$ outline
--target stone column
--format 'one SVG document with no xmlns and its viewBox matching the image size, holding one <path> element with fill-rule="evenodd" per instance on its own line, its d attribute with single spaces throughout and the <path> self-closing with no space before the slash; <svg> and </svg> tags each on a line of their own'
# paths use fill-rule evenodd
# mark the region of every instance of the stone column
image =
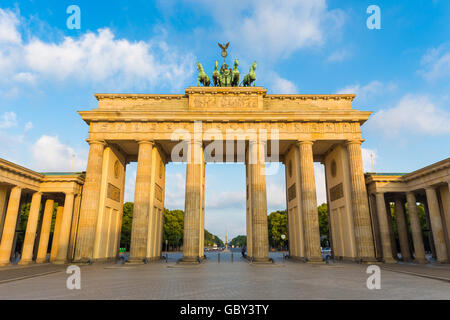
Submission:
<svg viewBox="0 0 450 320">
<path fill-rule="evenodd" d="M 105 142 L 101 140 L 88 140 L 90 147 L 86 172 L 85 182 L 83 188 L 82 201 L 81 205 L 77 241 L 75 251 L 75 261 L 82 262 L 87 262 L 92 260 L 93 256 L 94 245 L 98 214 L 99 210 L 100 193 L 102 176 L 103 158 Z"/>
<path fill-rule="evenodd" d="M 374 261 L 375 259 L 374 244 L 370 218 L 366 188 L 361 153 L 361 140 L 352 140 L 347 142 L 347 146 L 349 161 L 351 184 L 352 202 L 353 216 L 358 258 L 364 261 Z"/>
<path fill-rule="evenodd" d="M 6 215 L 7 201 L 8 187 L 5 185 L 0 185 L 0 238 L 1 240 L 3 228 L 5 216 Z"/>
<path fill-rule="evenodd" d="M 302 141 L 298 143 L 300 155 L 300 167 L 301 199 L 304 231 L 305 251 L 305 258 L 310 262 L 321 262 L 323 261 L 320 248 L 320 237 L 317 204 L 314 170 L 313 153 L 312 149 L 313 143 L 312 141 Z"/>
<path fill-rule="evenodd" d="M 201 244 L 200 234 L 202 207 L 203 202 L 202 195 L 202 189 L 203 185 L 202 181 L 203 173 L 202 160 L 203 162 L 203 150 L 202 141 L 194 140 L 189 143 L 186 171 L 185 207 L 184 229 L 183 252 L 182 262 L 189 263 L 194 263 L 199 262 L 201 258 L 199 255 Z"/>
<path fill-rule="evenodd" d="M 57 208 L 56 219 L 55 219 L 53 235 L 51 248 L 50 255 L 50 262 L 54 262 L 56 260 L 58 249 L 62 219 L 64 210 L 64 206 L 58 206 Z"/>
<path fill-rule="evenodd" d="M 32 197 L 31 205 L 30 206 L 30 210 L 26 230 L 24 242 L 22 250 L 22 256 L 19 264 L 28 264 L 32 262 L 33 249 L 34 247 L 38 222 L 41 203 L 42 193 L 40 192 L 35 192 Z"/>
<path fill-rule="evenodd" d="M 414 248 L 415 258 L 416 262 L 421 263 L 428 263 L 425 257 L 425 253 L 421 227 L 417 209 L 417 202 L 415 196 L 413 192 L 407 192 L 406 194 L 408 206 L 408 210 L 410 221 Z"/>
<path fill-rule="evenodd" d="M 44 212 L 41 229 L 37 255 L 36 262 L 38 263 L 42 263 L 46 261 L 46 259 L 48 248 L 50 231 L 54 207 L 54 200 L 48 199 L 45 204 Z"/>
<path fill-rule="evenodd" d="M 249 259 L 251 258 L 253 254 L 252 235 L 252 218 L 251 195 L 251 176 L 249 164 L 249 156 L 248 151 L 247 149 L 246 162 L 246 224 L 247 242 L 246 246 L 247 250 L 247 258 Z"/>
<path fill-rule="evenodd" d="M 73 213 L 74 197 L 74 192 L 68 192 L 65 196 L 64 208 L 59 232 L 59 238 L 57 243 L 58 247 L 56 258 L 54 263 L 59 264 L 63 264 L 67 261 L 69 241 L 72 222 Z"/>
<path fill-rule="evenodd" d="M 399 239 L 401 252 L 403 261 L 411 261 L 411 257 L 408 236 L 408 229 L 404 209 L 404 205 L 402 200 L 397 198 L 395 201 L 395 212 Z"/>
<path fill-rule="evenodd" d="M 20 203 L 21 195 L 22 188 L 14 186 L 11 191 L 6 214 L 0 246 L 0 266 L 9 264 L 10 262 L 11 252 L 15 234 L 16 226 Z"/>
<path fill-rule="evenodd" d="M 432 230 L 433 238 L 436 251 L 436 258 L 437 262 L 442 263 L 448 263 L 448 256 L 441 216 L 436 191 L 433 187 L 426 187 L 426 194 L 429 211 L 430 219 Z"/>
<path fill-rule="evenodd" d="M 152 158 L 154 143 L 153 141 L 138 141 L 139 147 L 137 170 L 136 176 L 135 193 L 134 206 L 133 211 L 132 230 L 130 248 L 130 262 L 143 262 L 147 255 L 148 230 L 149 226 L 148 222 L 150 213 L 151 178 Z"/>
<path fill-rule="evenodd" d="M 268 229 L 267 206 L 266 184 L 265 171 L 265 152 L 266 142 L 251 140 L 249 143 L 249 165 L 251 180 L 251 193 L 252 225 L 252 242 L 253 248 L 252 253 L 254 262 L 269 262 L 269 256 Z"/>
<path fill-rule="evenodd" d="M 385 202 L 384 193 L 376 193 L 376 203 L 377 213 L 380 230 L 380 234 L 382 247 L 383 259 L 385 263 L 394 263 L 397 261 L 393 258 L 392 251 L 392 244 L 389 229 L 389 225 Z"/>
</svg>

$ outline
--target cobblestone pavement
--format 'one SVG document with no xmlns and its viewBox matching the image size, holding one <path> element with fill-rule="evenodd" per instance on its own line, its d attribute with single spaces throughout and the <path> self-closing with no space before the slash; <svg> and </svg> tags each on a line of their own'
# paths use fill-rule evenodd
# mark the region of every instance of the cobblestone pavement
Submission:
<svg viewBox="0 0 450 320">
<path fill-rule="evenodd" d="M 367 266 L 350 263 L 337 263 L 316 265 L 285 261 L 280 254 L 271 254 L 275 261 L 276 265 L 253 265 L 244 261 L 239 253 L 234 253 L 231 263 L 231 253 L 221 253 L 220 265 L 217 260 L 217 253 L 208 253 L 206 262 L 197 266 L 181 266 L 175 264 L 180 254 L 170 254 L 168 263 L 164 261 L 143 265 L 97 264 L 81 266 L 81 290 L 67 290 L 66 285 L 68 274 L 61 272 L 0 284 L 0 299 L 202 299 L 253 299 L 257 300 L 276 299 L 450 299 L 450 286 L 447 282 L 381 269 L 381 290 L 369 290 L 366 286 L 367 279 L 370 275 L 366 273 Z"/>
</svg>

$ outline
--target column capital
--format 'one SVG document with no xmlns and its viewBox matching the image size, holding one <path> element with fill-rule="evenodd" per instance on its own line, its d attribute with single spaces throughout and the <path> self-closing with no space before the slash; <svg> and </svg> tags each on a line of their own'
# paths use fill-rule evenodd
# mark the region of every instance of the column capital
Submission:
<svg viewBox="0 0 450 320">
<path fill-rule="evenodd" d="M 296 142 L 298 146 L 303 145 L 313 145 L 315 141 L 316 140 L 299 140 Z"/>
<path fill-rule="evenodd" d="M 364 142 L 366 140 L 362 139 L 349 139 L 351 140 L 347 140 L 345 141 L 345 145 L 349 146 L 347 145 L 357 144 L 361 145 L 363 141 Z"/>
<path fill-rule="evenodd" d="M 254 139 L 250 139 L 248 140 L 250 145 L 257 144 L 264 144 L 266 147 L 267 143 L 267 140 Z"/>
<path fill-rule="evenodd" d="M 379 195 L 382 196 L 380 195 L 384 196 L 385 192 L 379 191 L 374 192 L 375 195 Z"/>
<path fill-rule="evenodd" d="M 37 191 L 32 194 L 34 195 L 41 195 L 42 197 L 43 192 L 41 191 Z"/>
<path fill-rule="evenodd" d="M 427 190 L 432 191 L 436 191 L 435 187 L 431 186 L 425 186 L 424 189 Z"/>
<path fill-rule="evenodd" d="M 84 141 L 88 142 L 89 145 L 96 144 L 100 144 L 104 146 L 106 146 L 106 141 L 99 139 L 87 139 Z"/>
<path fill-rule="evenodd" d="M 64 192 L 65 194 L 65 196 L 72 195 L 74 196 L 76 193 L 73 191 L 67 191 L 69 192 Z"/>
<path fill-rule="evenodd" d="M 203 147 L 203 142 L 202 140 L 192 139 L 191 142 L 192 143 L 200 146 Z"/>
<path fill-rule="evenodd" d="M 143 144 L 149 144 L 154 145 L 154 143 L 155 145 L 154 140 L 139 140 L 137 141 L 138 145 Z"/>
</svg>

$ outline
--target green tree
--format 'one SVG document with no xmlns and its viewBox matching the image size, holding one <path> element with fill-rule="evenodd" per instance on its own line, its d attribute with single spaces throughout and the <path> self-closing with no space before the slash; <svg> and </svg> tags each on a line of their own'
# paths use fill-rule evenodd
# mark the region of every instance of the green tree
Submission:
<svg viewBox="0 0 450 320">
<path fill-rule="evenodd" d="M 168 245 L 173 247 L 177 247 L 181 246 L 183 242 L 184 230 L 184 212 L 181 210 L 171 210 L 165 209 L 164 215 L 164 219 L 163 230 L 164 230 L 163 237 L 163 241 L 168 240 Z"/>
<path fill-rule="evenodd" d="M 319 206 L 318 207 L 319 228 L 319 229 L 321 240 L 321 245 L 324 247 L 328 246 L 329 242 L 329 231 L 328 210 L 327 205 L 328 204 L 324 203 Z"/>
<path fill-rule="evenodd" d="M 125 247 L 128 252 L 129 249 L 131 238 L 132 218 L 134 204 L 132 202 L 126 202 L 123 206 L 122 228 L 121 233 L 120 247 L 124 249 Z"/>
<path fill-rule="evenodd" d="M 212 234 L 205 229 L 204 231 L 205 237 L 205 246 L 212 246 L 216 243 L 218 247 L 223 247 L 224 245 L 223 241 L 217 236 Z"/>
<path fill-rule="evenodd" d="M 285 210 L 283 211 L 276 211 L 269 214 L 268 218 L 269 238 L 269 242 L 272 247 L 280 248 L 285 245 L 288 239 L 287 224 L 287 215 Z M 286 236 L 284 240 L 280 238 L 283 234 Z"/>
<path fill-rule="evenodd" d="M 230 241 L 229 245 L 237 247 L 242 247 L 247 244 L 247 236 L 243 235 L 238 235 Z"/>
</svg>

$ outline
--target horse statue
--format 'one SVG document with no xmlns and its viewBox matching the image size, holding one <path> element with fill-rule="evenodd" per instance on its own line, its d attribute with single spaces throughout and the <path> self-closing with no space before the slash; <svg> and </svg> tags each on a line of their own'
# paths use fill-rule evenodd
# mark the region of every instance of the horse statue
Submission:
<svg viewBox="0 0 450 320">
<path fill-rule="evenodd" d="M 237 58 L 234 62 L 234 66 L 232 72 L 232 76 L 231 85 L 234 86 L 238 86 L 239 84 L 239 78 L 240 76 L 238 68 L 239 64 L 239 62 Z"/>
<path fill-rule="evenodd" d="M 199 71 L 198 78 L 198 86 L 200 86 L 200 83 L 207 87 L 210 86 L 210 80 L 208 76 L 204 71 L 202 64 L 198 62 L 197 65 L 197 70 Z"/>
<path fill-rule="evenodd" d="M 254 87 L 256 84 L 256 76 L 255 71 L 257 66 L 257 62 L 255 61 L 251 66 L 248 74 L 246 75 L 245 76 L 243 82 L 243 86 L 251 86 L 251 85 L 254 81 Z"/>
<path fill-rule="evenodd" d="M 212 76 L 213 80 L 213 85 L 217 87 L 217 86 L 221 86 L 221 83 L 220 74 L 218 70 L 218 61 L 215 61 L 215 68 Z"/>
</svg>

